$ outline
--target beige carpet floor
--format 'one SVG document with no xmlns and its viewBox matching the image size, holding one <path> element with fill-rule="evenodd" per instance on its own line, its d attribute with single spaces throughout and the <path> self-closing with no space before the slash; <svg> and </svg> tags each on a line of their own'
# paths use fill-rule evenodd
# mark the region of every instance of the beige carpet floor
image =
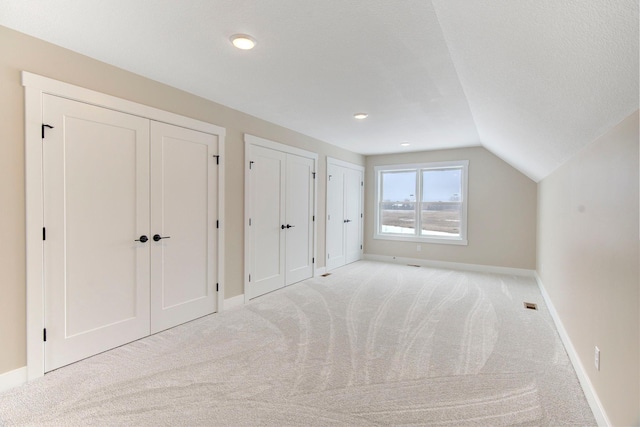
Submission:
<svg viewBox="0 0 640 427">
<path fill-rule="evenodd" d="M 43 378 L 0 395 L 0 425 L 240 425 L 303 426 L 326 425 L 549 425 L 596 425 L 572 367 L 533 279 L 520 277 L 425 268 L 361 261 L 333 271 L 330 276 L 314 278 L 253 300 L 249 305 L 206 317 L 82 361 L 50 373 Z M 539 311 L 525 310 L 523 301 L 538 303 Z"/>
</svg>

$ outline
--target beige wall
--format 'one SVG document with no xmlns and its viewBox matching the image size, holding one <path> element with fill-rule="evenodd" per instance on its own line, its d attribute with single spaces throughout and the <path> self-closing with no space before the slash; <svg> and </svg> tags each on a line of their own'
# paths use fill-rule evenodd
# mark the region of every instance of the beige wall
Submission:
<svg viewBox="0 0 640 427">
<path fill-rule="evenodd" d="M 244 132 L 319 153 L 318 188 L 318 216 L 325 217 L 325 189 L 326 155 L 363 165 L 364 157 L 195 96 L 16 32 L 0 26 L 0 115 L 2 122 L 0 131 L 0 250 L 0 374 L 24 366 L 26 362 L 25 289 L 24 122 L 24 103 L 20 72 L 24 70 L 221 126 L 227 129 L 225 161 L 226 173 L 225 216 L 226 245 L 225 298 L 243 294 L 243 220 L 244 198 Z M 324 266 L 324 224 L 321 220 L 318 224 L 317 266 Z"/>
<path fill-rule="evenodd" d="M 637 111 L 538 184 L 538 253 L 537 270 L 587 374 L 613 425 L 636 425 L 640 420 L 640 347 L 639 198 L 639 117 Z M 601 371 L 596 371 L 594 364 L 594 349 L 596 345 L 601 349 Z"/>
<path fill-rule="evenodd" d="M 536 183 L 482 147 L 372 156 L 366 157 L 364 251 L 368 254 L 394 256 L 525 269 L 535 269 L 536 223 Z M 445 161 L 451 160 L 469 160 L 468 177 L 468 246 L 420 243 L 422 252 L 417 251 L 417 243 L 373 239 L 375 194 L 374 167 L 380 165 Z"/>
</svg>

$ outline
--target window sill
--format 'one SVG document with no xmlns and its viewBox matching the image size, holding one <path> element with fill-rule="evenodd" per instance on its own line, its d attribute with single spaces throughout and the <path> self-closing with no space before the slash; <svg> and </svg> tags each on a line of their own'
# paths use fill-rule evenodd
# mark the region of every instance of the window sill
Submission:
<svg viewBox="0 0 640 427">
<path fill-rule="evenodd" d="M 439 244 L 458 245 L 467 246 L 468 244 L 467 239 L 451 237 L 452 238 L 442 237 L 421 237 L 408 235 L 394 234 L 374 234 L 373 238 L 379 240 L 403 241 L 408 242 L 428 243 Z"/>
</svg>

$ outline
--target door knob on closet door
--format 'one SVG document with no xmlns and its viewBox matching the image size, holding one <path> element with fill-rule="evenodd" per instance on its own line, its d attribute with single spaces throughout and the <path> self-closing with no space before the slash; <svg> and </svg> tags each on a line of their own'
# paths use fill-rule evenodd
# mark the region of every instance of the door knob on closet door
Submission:
<svg viewBox="0 0 640 427">
<path fill-rule="evenodd" d="M 287 229 L 292 228 L 296 227 L 295 226 L 287 224 L 286 227 Z"/>
<path fill-rule="evenodd" d="M 158 235 L 160 234 L 156 234 L 153 236 L 153 240 L 156 241 L 156 242 L 161 240 L 162 239 L 168 239 L 171 237 L 169 236 L 163 236 L 165 237 Z"/>
<path fill-rule="evenodd" d="M 287 227 L 285 225 L 281 225 L 281 229 L 285 229 Z"/>
<path fill-rule="evenodd" d="M 140 238 L 135 240 L 136 241 L 138 241 L 144 243 L 148 241 L 148 237 L 145 235 L 141 235 Z"/>
</svg>

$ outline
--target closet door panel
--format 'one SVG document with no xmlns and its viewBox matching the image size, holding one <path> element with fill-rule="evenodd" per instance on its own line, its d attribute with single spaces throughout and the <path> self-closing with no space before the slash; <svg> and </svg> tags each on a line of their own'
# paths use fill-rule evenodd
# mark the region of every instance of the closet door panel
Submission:
<svg viewBox="0 0 640 427">
<path fill-rule="evenodd" d="M 313 230 L 312 223 L 313 201 L 313 183 L 314 161 L 309 158 L 287 154 L 286 181 L 286 286 L 313 276 L 313 267 L 312 263 L 313 253 Z"/>
<path fill-rule="evenodd" d="M 361 217 L 362 184 L 362 171 L 345 168 L 345 194 L 344 203 L 345 217 L 347 221 L 345 224 L 345 260 L 347 264 L 361 259 L 361 240 L 362 221 Z"/>
<path fill-rule="evenodd" d="M 149 334 L 149 243 L 134 241 L 149 232 L 149 120 L 45 94 L 43 99 L 43 118 L 51 127 L 43 140 L 44 222 L 47 231 L 44 246 L 45 322 L 47 337 L 45 348 L 45 372 L 142 337 Z"/>
<path fill-rule="evenodd" d="M 152 258 L 151 285 L 151 329 L 154 333 L 214 312 L 216 308 L 215 289 L 217 252 L 216 248 L 217 178 L 214 154 L 217 154 L 217 136 L 157 122 L 151 122 L 151 170 L 152 176 L 150 245 Z"/>
<path fill-rule="evenodd" d="M 281 226 L 286 224 L 285 209 L 285 188 L 286 154 L 278 151 L 252 145 L 251 150 L 250 191 L 249 200 L 252 224 L 249 228 L 249 238 L 251 247 L 250 264 L 251 279 L 248 287 L 249 299 L 283 287 L 285 283 L 285 245 L 286 231 Z"/>
<path fill-rule="evenodd" d="M 346 264 L 344 246 L 345 231 L 344 200 L 345 195 L 344 190 L 344 172 L 345 168 L 331 164 L 327 164 L 327 213 L 326 230 L 327 236 L 326 240 L 327 252 L 327 269 L 333 269 Z"/>
<path fill-rule="evenodd" d="M 363 185 L 363 171 L 361 167 L 333 159 L 328 159 L 327 166 L 328 173 L 327 188 L 327 269 L 330 270 L 361 259 L 362 255 L 363 228 L 362 207 Z"/>
</svg>

